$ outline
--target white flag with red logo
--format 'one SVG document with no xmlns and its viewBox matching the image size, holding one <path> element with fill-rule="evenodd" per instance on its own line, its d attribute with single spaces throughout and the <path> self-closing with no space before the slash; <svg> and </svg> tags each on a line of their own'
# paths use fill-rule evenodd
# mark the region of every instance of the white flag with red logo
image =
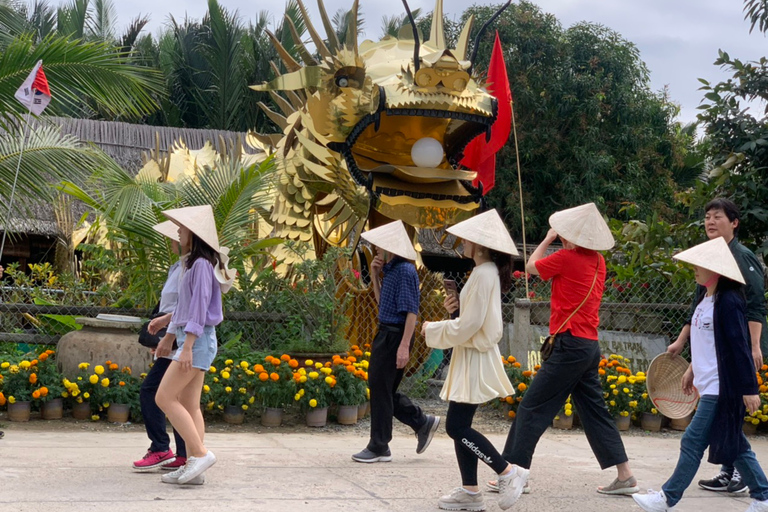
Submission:
<svg viewBox="0 0 768 512">
<path fill-rule="evenodd" d="M 30 74 L 15 94 L 15 98 L 28 108 L 29 111 L 35 115 L 40 115 L 51 101 L 51 95 L 48 83 L 42 67 L 42 60 L 39 60 Z"/>
</svg>

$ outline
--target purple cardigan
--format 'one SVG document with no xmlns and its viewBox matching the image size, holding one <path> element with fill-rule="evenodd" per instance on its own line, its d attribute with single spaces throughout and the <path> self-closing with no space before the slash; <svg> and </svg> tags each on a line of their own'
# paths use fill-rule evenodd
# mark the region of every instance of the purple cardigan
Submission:
<svg viewBox="0 0 768 512">
<path fill-rule="evenodd" d="M 210 262 L 202 258 L 197 258 L 190 268 L 184 270 L 179 288 L 178 302 L 167 331 L 172 332 L 181 327 L 185 332 L 201 337 L 205 326 L 217 326 L 223 319 L 221 286 L 214 276 L 214 269 Z"/>
</svg>

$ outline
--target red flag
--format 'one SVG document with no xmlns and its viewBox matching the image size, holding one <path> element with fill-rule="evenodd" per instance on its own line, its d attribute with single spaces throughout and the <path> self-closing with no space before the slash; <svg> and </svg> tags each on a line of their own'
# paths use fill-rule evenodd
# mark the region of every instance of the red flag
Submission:
<svg viewBox="0 0 768 512">
<path fill-rule="evenodd" d="M 51 95 L 48 83 L 42 67 L 42 61 L 38 61 L 32 71 L 15 94 L 15 98 L 28 108 L 30 112 L 39 116 L 51 101 Z"/>
<path fill-rule="evenodd" d="M 512 96 L 499 36 L 497 31 L 488 71 L 487 84 L 488 92 L 498 100 L 498 107 L 497 118 L 492 126 L 490 139 L 486 142 L 486 135 L 482 134 L 478 136 L 469 143 L 464 152 L 464 158 L 460 161 L 461 165 L 478 173 L 474 186 L 479 182 L 483 183 L 483 193 L 487 194 L 494 186 L 495 178 L 495 155 L 507 142 L 511 130 Z"/>
</svg>

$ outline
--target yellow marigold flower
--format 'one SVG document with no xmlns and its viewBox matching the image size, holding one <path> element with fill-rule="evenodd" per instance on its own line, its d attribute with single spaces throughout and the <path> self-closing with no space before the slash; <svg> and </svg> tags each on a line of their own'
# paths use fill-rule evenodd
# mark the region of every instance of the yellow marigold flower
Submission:
<svg viewBox="0 0 768 512">
<path fill-rule="evenodd" d="M 248 399 L 249 404 L 253 404 L 255 401 L 255 397 L 253 396 L 251 396 L 249 400 Z"/>
<path fill-rule="evenodd" d="M 567 417 L 573 416 L 571 415 L 573 414 L 572 410 L 568 409 L 566 409 L 564 413 Z"/>
<path fill-rule="evenodd" d="M 203 386 L 203 390 L 205 393 L 209 393 L 210 392 L 210 388 L 207 384 Z"/>
<path fill-rule="evenodd" d="M 18 373 L 19 369 L 19 366 L 15 365 L 11 365 L 10 368 L 10 372 L 13 373 Z"/>
<path fill-rule="evenodd" d="M 307 373 L 305 369 L 304 368 L 300 368 L 298 371 L 299 374 L 302 375 L 306 375 Z"/>
<path fill-rule="evenodd" d="M 623 388 L 622 390 L 625 394 L 630 392 L 628 388 Z"/>
<path fill-rule="evenodd" d="M 309 402 L 310 407 L 314 408 L 315 407 L 317 406 L 317 400 L 315 399 L 311 399 Z"/>
<path fill-rule="evenodd" d="M 213 380 L 214 383 L 218 383 L 219 382 L 219 378 L 218 377 L 214 377 Z"/>
<path fill-rule="evenodd" d="M 64 390 L 61 394 L 62 398 L 68 398 L 69 395 L 70 394 L 65 391 Z"/>
<path fill-rule="evenodd" d="M 366 398 L 370 400 L 370 388 L 366 388 Z"/>
<path fill-rule="evenodd" d="M 97 375 L 101 375 L 103 374 L 105 370 L 103 366 L 99 365 L 97 365 L 96 367 L 95 365 L 94 371 Z"/>
<path fill-rule="evenodd" d="M 609 375 L 608 377 L 607 375 L 607 381 L 612 381 L 617 380 L 617 376 L 613 375 Z"/>
<path fill-rule="evenodd" d="M 323 374 L 328 375 L 333 372 L 331 368 L 324 367 L 320 370 Z"/>
<path fill-rule="evenodd" d="M 636 377 L 632 376 L 631 376 L 627 379 L 630 384 L 635 384 L 636 382 Z"/>
<path fill-rule="evenodd" d="M 616 385 L 615 384 L 611 384 L 610 387 L 610 389 L 616 389 Z"/>
<path fill-rule="evenodd" d="M 101 383 L 102 387 L 108 387 L 110 384 L 110 382 L 108 378 L 105 378 L 101 380 Z"/>
<path fill-rule="evenodd" d="M 305 362 L 305 366 L 313 366 L 314 364 L 314 363 L 311 359 L 307 359 Z"/>
<path fill-rule="evenodd" d="M 90 364 L 86 362 L 83 362 L 79 364 L 78 367 L 80 370 L 86 370 L 90 365 Z"/>
<path fill-rule="evenodd" d="M 230 373 L 227 371 L 222 371 L 221 373 L 221 377 L 225 379 L 229 379 L 230 377 Z"/>
<path fill-rule="evenodd" d="M 644 377 L 645 375 L 645 373 L 641 371 L 638 371 L 636 374 L 637 377 Z"/>
<path fill-rule="evenodd" d="M 100 418 L 100 416 L 96 414 L 95 414 L 91 416 L 91 420 L 94 421 L 98 421 Z"/>
<path fill-rule="evenodd" d="M 610 406 L 614 407 L 616 406 L 616 402 L 613 400 L 612 399 L 609 403 Z"/>
<path fill-rule="evenodd" d="M 643 393 L 642 396 L 643 399 L 647 399 L 648 398 L 648 394 L 647 393 Z"/>
<path fill-rule="evenodd" d="M 104 408 L 108 408 L 110 405 L 110 403 L 108 402 L 104 402 L 103 404 L 102 402 L 102 407 Z"/>
<path fill-rule="evenodd" d="M 14 404 L 16 401 L 15 397 L 11 395 L 12 396 L 8 396 L 7 400 L 9 404 Z"/>
<path fill-rule="evenodd" d="M 0 364 L 0 368 L 5 369 L 7 369 L 10 365 L 10 363 L 8 362 L 2 362 L 4 363 Z"/>
<path fill-rule="evenodd" d="M 228 387 L 225 387 L 225 391 L 226 393 L 230 393 L 232 392 L 232 388 L 230 386 L 226 386 Z"/>
<path fill-rule="evenodd" d="M 304 397 L 303 396 L 305 395 L 305 391 L 304 389 L 300 389 L 299 392 L 300 396 Z"/>
<path fill-rule="evenodd" d="M 233 361 L 232 359 L 228 359 L 224 361 L 226 366 L 230 366 L 233 365 Z"/>
<path fill-rule="evenodd" d="M 613 395 L 617 395 L 619 394 L 619 390 L 617 389 L 613 389 L 612 393 Z"/>
<path fill-rule="evenodd" d="M 325 379 L 325 383 L 329 385 L 333 383 L 333 378 L 331 377 L 326 377 Z"/>
<path fill-rule="evenodd" d="M 209 372 L 212 373 L 216 373 L 217 369 L 213 366 L 210 366 L 209 368 Z"/>
<path fill-rule="evenodd" d="M 22 369 L 26 370 L 30 368 L 31 367 L 31 363 L 28 361 L 24 360 L 19 363 L 19 367 Z"/>
<path fill-rule="evenodd" d="M 298 392 L 296 395 L 295 393 L 294 399 L 295 401 L 299 401 L 301 398 L 301 396 Z"/>
<path fill-rule="evenodd" d="M 246 388 L 241 387 L 241 388 L 238 389 L 238 392 L 241 394 L 246 394 L 247 391 Z"/>
<path fill-rule="evenodd" d="M 83 397 L 84 399 L 88 399 L 90 398 L 90 394 L 88 392 L 84 392 L 86 393 L 83 393 Z"/>
<path fill-rule="evenodd" d="M 299 380 L 300 383 L 305 383 L 307 381 L 307 377 L 304 375 L 302 375 Z"/>
<path fill-rule="evenodd" d="M 247 411 L 249 407 L 248 405 L 244 404 L 241 406 L 242 410 Z"/>
<path fill-rule="evenodd" d="M 309 377 L 312 379 L 317 379 L 319 376 L 318 372 L 313 371 L 309 373 Z"/>
<path fill-rule="evenodd" d="M 323 364 L 318 362 L 316 362 L 314 366 L 315 366 L 315 368 L 319 369 L 323 367 Z"/>
<path fill-rule="evenodd" d="M 572 409 L 572 404 L 568 403 L 566 403 L 564 407 L 565 410 L 567 411 Z"/>
<path fill-rule="evenodd" d="M 245 361 L 241 361 L 240 366 L 243 369 L 248 369 L 250 365 L 249 364 L 249 363 Z"/>
<path fill-rule="evenodd" d="M 627 380 L 626 376 L 622 375 L 618 377 L 618 382 L 619 384 L 623 384 L 628 381 Z"/>
</svg>

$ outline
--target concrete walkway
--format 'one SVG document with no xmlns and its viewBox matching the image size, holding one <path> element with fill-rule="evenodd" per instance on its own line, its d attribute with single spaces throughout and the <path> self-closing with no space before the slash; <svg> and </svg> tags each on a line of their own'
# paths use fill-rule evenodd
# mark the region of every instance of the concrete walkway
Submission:
<svg viewBox="0 0 768 512">
<path fill-rule="evenodd" d="M 147 439 L 141 431 L 114 432 L 57 431 L 52 423 L 49 430 L 31 430 L 9 425 L 0 444 L 0 511 L 38 512 L 101 511 L 135 512 L 162 511 L 283 511 L 306 510 L 339 511 L 435 511 L 437 498 L 459 484 L 459 475 L 453 453 L 453 443 L 441 430 L 425 454 L 415 454 L 415 438 L 398 433 L 391 446 L 394 458 L 392 462 L 366 465 L 351 462 L 350 455 L 365 445 L 367 439 L 360 432 L 276 433 L 209 433 L 206 443 L 218 455 L 219 463 L 207 472 L 208 482 L 203 486 L 174 486 L 160 483 L 160 472 L 136 473 L 130 469 L 131 461 L 140 457 L 147 448 Z M 597 511 L 640 510 L 630 498 L 601 496 L 594 491 L 598 485 L 609 483 L 616 474 L 612 471 L 600 471 L 582 432 L 557 433 L 549 430 L 542 439 L 537 450 L 532 471 L 532 494 L 523 496 L 513 511 Z M 628 435 L 623 438 L 642 489 L 658 487 L 671 472 L 678 456 L 679 434 L 662 435 Z M 749 504 L 749 498 L 719 495 L 692 487 L 676 510 L 683 512 L 745 511 Z M 768 440 L 759 436 L 752 442 L 759 459 L 768 466 Z M 711 477 L 717 468 L 705 463 L 696 478 Z M 494 494 L 486 494 L 487 510 L 498 510 Z M 480 476 L 483 481 L 493 476 L 488 468 L 480 463 Z M 497 447 L 503 446 L 504 436 L 490 436 Z"/>
</svg>

